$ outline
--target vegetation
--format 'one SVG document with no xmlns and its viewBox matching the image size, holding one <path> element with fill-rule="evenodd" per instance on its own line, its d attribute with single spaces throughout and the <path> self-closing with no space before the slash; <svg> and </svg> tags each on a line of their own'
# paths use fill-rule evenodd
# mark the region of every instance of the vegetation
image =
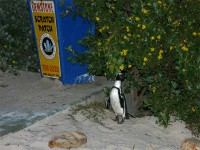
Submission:
<svg viewBox="0 0 200 150">
<path fill-rule="evenodd" d="M 85 20 L 95 24 L 95 36 L 88 30 L 88 37 L 83 38 L 79 43 L 88 47 L 88 51 L 77 53 L 72 47 L 67 48 L 71 55 L 68 60 L 73 60 L 73 62 L 88 63 L 88 70 L 90 74 L 97 75 L 104 75 L 109 79 L 114 79 L 117 73 L 123 70 L 127 72 L 127 79 L 130 83 L 126 88 L 137 88 L 139 89 L 146 88 L 147 98 L 144 102 L 144 106 L 149 108 L 158 118 L 160 123 L 165 126 L 169 124 L 171 115 L 183 120 L 188 124 L 193 127 L 195 133 L 200 132 L 200 47 L 199 43 L 200 37 L 200 31 L 199 24 L 200 20 L 199 16 L 200 0 L 171 0 L 167 1 L 161 0 L 126 0 L 122 1 L 112 0 L 74 0 L 74 6 L 67 6 L 66 15 L 81 15 Z M 136 67 L 139 73 L 134 72 Z"/>
<path fill-rule="evenodd" d="M 104 75 L 109 79 L 114 80 L 115 76 L 122 70 L 126 71 L 129 84 L 127 87 L 127 91 L 131 88 L 146 89 L 147 98 L 144 102 L 144 107 L 148 108 L 157 116 L 160 123 L 165 126 L 169 125 L 171 116 L 185 121 L 192 129 L 196 133 L 200 133 L 200 47 L 199 42 L 200 38 L 199 17 L 200 0 L 170 0 L 166 1 L 162 0 L 104 0 L 74 0 L 75 5 L 66 7 L 66 15 L 81 15 L 85 20 L 95 24 L 95 36 L 88 30 L 88 37 L 83 38 L 79 43 L 88 47 L 88 51 L 81 53 L 76 53 L 72 46 L 67 49 L 72 55 L 67 59 L 74 62 L 87 63 L 89 73 L 95 75 Z M 34 46 L 29 14 L 26 1 L 10 0 L 0 0 L 1 4 L 0 9 L 0 70 L 4 71 L 9 70 L 23 69 L 28 70 L 37 70 L 36 53 Z"/>
<path fill-rule="evenodd" d="M 104 125 L 102 121 L 104 119 L 105 111 L 106 111 L 105 108 L 104 104 L 101 102 L 91 102 L 91 103 L 84 105 L 78 105 L 72 108 L 71 110 L 71 114 L 69 114 L 70 117 L 74 119 L 75 119 L 75 115 L 78 113 L 80 113 L 88 119 L 92 120 L 93 121 L 102 125 Z"/>
<path fill-rule="evenodd" d="M 14 71 L 18 69 L 29 70 L 35 71 L 37 69 L 36 54 L 37 54 L 34 46 L 34 42 L 32 32 L 29 12 L 28 10 L 28 6 L 26 1 L 10 0 L 0 0 L 1 3 L 0 8 L 0 62 L 0 70 L 4 71 L 5 72 L 7 70 Z"/>
</svg>

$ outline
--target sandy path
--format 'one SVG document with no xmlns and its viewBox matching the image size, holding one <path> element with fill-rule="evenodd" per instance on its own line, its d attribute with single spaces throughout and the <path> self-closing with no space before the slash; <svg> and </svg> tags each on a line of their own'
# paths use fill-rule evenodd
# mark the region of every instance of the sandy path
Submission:
<svg viewBox="0 0 200 150">
<path fill-rule="evenodd" d="M 101 123 L 97 123 L 81 114 L 77 113 L 74 117 L 70 117 L 71 111 L 69 111 L 71 105 L 81 102 L 87 99 L 87 101 L 104 100 L 104 97 L 99 92 L 103 86 L 112 86 L 112 83 L 109 83 L 101 78 L 96 82 L 88 84 L 62 86 L 59 81 L 53 81 L 45 79 L 42 80 L 39 74 L 22 72 L 21 76 L 16 77 L 10 74 L 6 74 L 4 77 L 0 76 L 0 116 L 13 112 L 17 112 L 20 114 L 31 112 L 38 113 L 46 113 L 53 110 L 59 110 L 53 115 L 49 116 L 47 115 L 45 119 L 38 121 L 32 125 L 17 132 L 8 134 L 4 136 L 0 137 L 0 150 L 50 150 L 48 143 L 54 133 L 65 131 L 80 131 L 86 134 L 88 141 L 86 146 L 76 150 L 154 150 L 179 150 L 183 140 L 192 137 L 190 131 L 185 128 L 185 124 L 180 121 L 172 122 L 170 126 L 166 129 L 156 124 L 156 117 L 131 118 L 122 125 L 117 124 L 112 120 L 114 116 L 113 112 L 107 110 Z"/>
</svg>

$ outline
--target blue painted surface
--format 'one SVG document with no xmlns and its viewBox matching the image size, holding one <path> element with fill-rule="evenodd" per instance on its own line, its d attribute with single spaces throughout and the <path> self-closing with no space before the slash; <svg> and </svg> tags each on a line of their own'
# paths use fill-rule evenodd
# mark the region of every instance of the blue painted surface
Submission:
<svg viewBox="0 0 200 150">
<path fill-rule="evenodd" d="M 92 32 L 93 28 L 92 24 L 85 23 L 83 19 L 82 18 L 77 16 L 75 20 L 72 17 L 72 15 L 66 16 L 64 18 L 61 16 L 61 12 L 66 12 L 66 8 L 64 7 L 60 7 L 59 4 L 62 0 L 55 0 L 56 17 L 57 21 L 57 27 L 59 43 L 60 54 L 61 64 L 61 71 L 62 69 L 61 75 L 61 79 L 64 85 L 65 84 L 71 84 L 85 82 L 91 82 L 89 81 L 93 78 L 89 78 L 87 75 L 87 65 L 81 66 L 77 63 L 78 64 L 72 64 L 71 62 L 67 62 L 68 55 L 71 55 L 66 52 L 66 47 L 70 46 L 74 49 L 79 52 L 86 50 L 86 48 L 79 45 L 77 42 L 84 37 L 87 36 L 86 32 L 90 29 Z M 66 0 L 65 3 L 67 5 L 71 5 L 73 4 L 72 0 Z"/>
<path fill-rule="evenodd" d="M 68 56 L 70 55 L 66 50 L 67 47 L 72 46 L 73 49 L 79 52 L 83 52 L 83 51 L 87 50 L 87 48 L 80 45 L 77 42 L 87 35 L 87 31 L 90 30 L 93 34 L 94 32 L 94 28 L 93 24 L 90 24 L 86 22 L 85 23 L 82 17 L 77 16 L 75 20 L 74 20 L 72 15 L 67 15 L 69 16 L 62 17 L 61 13 L 63 12 L 65 13 L 66 12 L 66 8 L 59 5 L 62 0 L 54 0 L 55 10 L 56 19 L 57 27 L 58 41 L 60 58 L 61 72 L 61 79 L 60 79 L 64 85 L 67 84 L 76 84 L 84 82 L 90 82 L 94 80 L 94 76 L 88 76 L 87 71 L 87 65 L 82 66 L 78 63 L 76 64 L 72 64 L 72 63 L 67 61 Z M 64 1 L 66 5 L 71 5 L 73 4 L 72 0 L 66 0 Z M 30 0 L 28 0 L 30 13 L 31 13 Z M 32 22 L 32 27 L 33 25 L 33 20 Z M 33 30 L 34 32 L 34 27 Z"/>
</svg>

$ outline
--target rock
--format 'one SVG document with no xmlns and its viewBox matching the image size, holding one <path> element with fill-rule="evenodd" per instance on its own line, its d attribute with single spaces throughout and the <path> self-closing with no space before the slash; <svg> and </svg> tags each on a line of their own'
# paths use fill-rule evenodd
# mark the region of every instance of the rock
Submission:
<svg viewBox="0 0 200 150">
<path fill-rule="evenodd" d="M 135 115 L 140 107 L 142 106 L 143 102 L 143 101 L 145 98 L 145 96 L 146 88 L 144 88 L 140 91 L 136 88 L 133 89 L 132 90 L 131 88 L 130 93 L 125 93 L 126 100 L 128 113 L 133 116 L 135 116 Z M 130 84 L 129 83 L 128 81 L 124 81 L 123 88 L 124 90 L 126 86 Z"/>
<path fill-rule="evenodd" d="M 200 140 L 195 138 L 188 138 L 190 139 L 185 139 L 183 142 L 182 147 L 181 145 L 181 150 L 200 150 Z"/>
<path fill-rule="evenodd" d="M 50 141 L 49 140 L 48 146 L 51 148 L 67 148 L 65 149 L 73 148 L 77 148 L 82 146 L 86 144 L 87 142 L 87 138 L 85 134 L 77 131 L 72 131 L 74 132 L 62 132 L 56 133 Z"/>
</svg>

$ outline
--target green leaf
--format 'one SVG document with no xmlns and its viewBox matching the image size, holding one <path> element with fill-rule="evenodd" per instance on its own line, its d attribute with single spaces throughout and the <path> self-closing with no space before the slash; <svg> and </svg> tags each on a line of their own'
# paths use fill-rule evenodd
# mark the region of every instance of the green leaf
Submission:
<svg viewBox="0 0 200 150">
<path fill-rule="evenodd" d="M 67 59 L 67 61 L 71 61 L 72 60 L 72 56 L 69 56 Z"/>
<path fill-rule="evenodd" d="M 74 64 L 78 63 L 77 62 L 77 59 L 72 59 L 71 63 Z"/>
<path fill-rule="evenodd" d="M 109 8 L 113 5 L 111 4 L 107 2 L 105 3 L 108 8 Z"/>
<path fill-rule="evenodd" d="M 179 86 L 178 85 L 175 81 L 171 81 L 171 84 L 174 90 L 175 89 Z"/>
</svg>

